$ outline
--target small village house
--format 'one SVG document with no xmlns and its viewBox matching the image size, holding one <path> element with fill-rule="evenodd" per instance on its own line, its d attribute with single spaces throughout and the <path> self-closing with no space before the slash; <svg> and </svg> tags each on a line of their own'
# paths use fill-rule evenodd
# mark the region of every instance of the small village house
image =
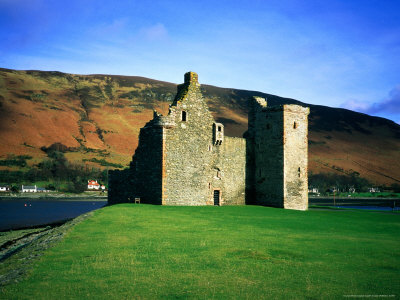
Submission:
<svg viewBox="0 0 400 300">
<path fill-rule="evenodd" d="M 379 193 L 380 191 L 381 190 L 377 187 L 370 187 L 369 189 L 368 187 L 368 192 L 373 193 Z"/>
<path fill-rule="evenodd" d="M 10 190 L 9 186 L 4 185 L 0 185 L 0 192 L 6 192 L 10 191 Z"/>
<path fill-rule="evenodd" d="M 37 187 L 36 185 L 32 186 L 26 186 L 22 185 L 21 192 L 37 192 Z"/>
<path fill-rule="evenodd" d="M 100 184 L 96 181 L 98 180 L 88 180 L 88 185 L 87 189 L 90 190 L 99 190 L 100 188 Z"/>
</svg>

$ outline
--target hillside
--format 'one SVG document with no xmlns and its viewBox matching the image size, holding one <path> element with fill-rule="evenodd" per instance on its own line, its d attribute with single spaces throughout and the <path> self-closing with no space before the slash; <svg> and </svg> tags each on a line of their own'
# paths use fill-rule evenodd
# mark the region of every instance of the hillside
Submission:
<svg viewBox="0 0 400 300">
<path fill-rule="evenodd" d="M 133 76 L 97 75 L 77 75 L 58 72 L 28 71 L 18 71 L 0 68 L 0 159 L 6 159 L 10 154 L 33 156 L 28 161 L 28 167 L 38 163 L 47 156 L 42 147 L 56 147 L 64 151 L 67 159 L 73 162 L 79 162 L 103 168 L 118 165 L 127 166 L 137 146 L 139 129 L 152 118 L 153 108 L 165 114 L 176 93 L 176 84 Z M 347 110 L 321 106 L 307 105 L 311 108 L 309 142 L 309 171 L 314 173 L 331 172 L 342 174 L 359 174 L 375 184 L 388 184 L 400 182 L 400 125 L 386 119 L 366 115 Z M 257 92 L 202 85 L 203 93 L 212 113 L 217 121 L 224 123 L 226 135 L 241 136 L 247 130 L 247 99 L 254 95 L 267 97 L 269 105 L 284 103 L 302 103 L 295 100 Z M 0 166 L 0 169 L 15 169 L 17 166 Z"/>
</svg>

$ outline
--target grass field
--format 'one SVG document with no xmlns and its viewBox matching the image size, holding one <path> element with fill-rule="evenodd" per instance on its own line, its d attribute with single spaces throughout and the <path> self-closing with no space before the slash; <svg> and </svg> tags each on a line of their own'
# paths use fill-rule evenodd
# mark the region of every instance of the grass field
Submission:
<svg viewBox="0 0 400 300">
<path fill-rule="evenodd" d="M 90 218 L 75 226 L 62 242 L 48 250 L 24 281 L 3 287 L 0 295 L 1 299 L 152 299 L 156 298 L 171 299 L 238 299 L 334 299 L 349 295 L 400 295 L 400 215 L 396 214 L 359 211 L 294 211 L 254 206 L 208 207 L 169 207 L 121 204 L 99 210 Z"/>
</svg>

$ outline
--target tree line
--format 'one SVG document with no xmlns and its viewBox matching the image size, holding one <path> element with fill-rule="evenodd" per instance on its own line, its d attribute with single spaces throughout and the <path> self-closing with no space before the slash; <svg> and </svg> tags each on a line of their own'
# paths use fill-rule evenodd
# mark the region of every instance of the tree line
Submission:
<svg viewBox="0 0 400 300">
<path fill-rule="evenodd" d="M 0 182 L 8 184 L 8 185 L 30 183 L 40 181 L 47 181 L 48 183 L 45 188 L 51 190 L 55 190 L 56 189 L 65 192 L 81 193 L 87 189 L 87 179 L 96 179 L 105 184 L 108 184 L 108 179 L 107 170 L 103 170 L 83 164 L 69 162 L 62 151 L 53 150 L 47 152 L 47 158 L 38 164 L 32 167 L 27 171 L 22 171 L 0 170 Z M 10 157 L 7 161 L 8 165 L 18 163 L 18 166 L 26 166 L 25 157 L 14 157 L 12 162 Z M 19 189 L 19 187 L 11 186 L 14 191 Z"/>
<path fill-rule="evenodd" d="M 342 175 L 331 173 L 323 173 L 317 174 L 309 173 L 309 188 L 313 187 L 318 188 L 320 193 L 325 193 L 331 191 L 334 189 L 341 192 L 349 192 L 351 188 L 356 192 L 368 192 L 369 188 L 376 187 L 372 183 L 356 174 L 348 175 Z M 399 193 L 400 191 L 400 184 L 395 183 L 388 187 L 384 186 L 380 186 L 381 189 L 389 189 L 394 192 Z"/>
</svg>

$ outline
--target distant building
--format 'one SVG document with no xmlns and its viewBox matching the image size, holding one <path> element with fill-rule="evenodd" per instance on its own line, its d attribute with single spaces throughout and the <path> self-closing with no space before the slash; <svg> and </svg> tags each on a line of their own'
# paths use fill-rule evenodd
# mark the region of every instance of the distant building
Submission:
<svg viewBox="0 0 400 300">
<path fill-rule="evenodd" d="M 105 191 L 104 190 L 106 189 L 105 185 L 101 185 L 101 190 Z"/>
<path fill-rule="evenodd" d="M 88 183 L 88 188 L 86 189 L 91 190 L 99 190 L 100 188 L 100 184 L 96 181 L 98 180 L 89 180 Z"/>
<path fill-rule="evenodd" d="M 21 191 L 24 192 L 37 192 L 37 188 L 36 184 L 35 186 L 26 186 L 22 185 Z"/>
<path fill-rule="evenodd" d="M 355 191 L 356 191 L 354 187 L 350 187 L 349 189 L 349 193 L 355 193 Z"/>
<path fill-rule="evenodd" d="M 380 192 L 380 189 L 377 187 L 372 187 L 368 188 L 368 191 L 371 193 L 376 193 Z"/>
<path fill-rule="evenodd" d="M 310 187 L 308 190 L 309 193 L 319 194 L 319 189 L 315 187 Z"/>
<path fill-rule="evenodd" d="M 6 192 L 10 191 L 10 190 L 9 186 L 2 186 L 4 185 L 0 186 L 0 192 Z"/>
</svg>

